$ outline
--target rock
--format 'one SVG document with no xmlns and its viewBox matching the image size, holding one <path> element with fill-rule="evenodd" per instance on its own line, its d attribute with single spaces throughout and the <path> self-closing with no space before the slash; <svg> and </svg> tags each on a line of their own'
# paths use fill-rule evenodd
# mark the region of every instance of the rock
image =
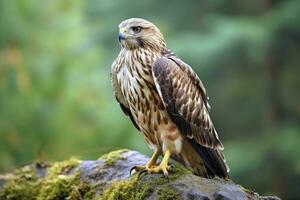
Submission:
<svg viewBox="0 0 300 200">
<path fill-rule="evenodd" d="M 238 185 L 229 185 L 225 184 L 220 187 L 219 191 L 215 192 L 214 195 L 213 195 L 216 200 L 235 200 L 233 199 L 242 200 L 248 200 L 248 198 L 245 192 L 244 193 Z"/>
<path fill-rule="evenodd" d="M 98 199 L 103 200 L 110 199 L 129 200 L 127 199 L 168 200 L 245 200 L 249 199 L 258 200 L 278 200 L 278 197 L 263 197 L 240 186 L 229 180 L 225 180 L 217 178 L 211 179 L 207 179 L 196 176 L 176 162 L 172 161 L 175 166 L 174 170 L 170 174 L 167 179 L 161 174 L 152 174 L 143 176 L 138 180 L 137 175 L 130 176 L 130 170 L 133 166 L 140 165 L 145 165 L 149 158 L 139 152 L 126 150 L 118 150 L 102 156 L 99 160 L 83 161 L 75 159 L 51 164 L 39 163 L 35 163 L 16 170 L 11 173 L 0 175 L 0 200 L 13 199 L 25 199 L 23 200 L 36 199 L 46 200 L 55 199 L 67 199 L 71 200 L 80 199 Z"/>
<path fill-rule="evenodd" d="M 187 192 L 186 198 L 184 199 L 195 200 L 209 200 L 209 198 L 207 194 L 202 192 L 199 190 L 195 188 L 191 188 L 193 189 L 189 189 Z"/>
</svg>

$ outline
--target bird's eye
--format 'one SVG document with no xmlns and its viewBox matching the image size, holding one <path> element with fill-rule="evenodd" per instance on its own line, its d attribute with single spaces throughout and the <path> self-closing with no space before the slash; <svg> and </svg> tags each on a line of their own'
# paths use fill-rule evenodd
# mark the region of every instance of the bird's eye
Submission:
<svg viewBox="0 0 300 200">
<path fill-rule="evenodd" d="M 133 32 L 137 33 L 141 32 L 142 28 L 139 26 L 135 26 L 133 27 L 132 28 Z"/>
</svg>

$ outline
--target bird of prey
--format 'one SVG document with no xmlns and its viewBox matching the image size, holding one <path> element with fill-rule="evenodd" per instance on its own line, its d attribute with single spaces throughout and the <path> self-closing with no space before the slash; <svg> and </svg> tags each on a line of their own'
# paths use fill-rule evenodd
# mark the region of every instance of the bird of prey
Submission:
<svg viewBox="0 0 300 200">
<path fill-rule="evenodd" d="M 149 146 L 154 152 L 148 163 L 144 166 L 136 166 L 135 170 L 139 172 L 154 173 L 163 173 L 166 177 L 170 168 L 169 159 L 172 158 L 178 161 L 190 169 L 194 174 L 208 178 L 216 176 L 227 179 L 229 170 L 222 151 L 224 148 L 219 138 L 209 114 L 210 107 L 208 101 L 208 95 L 200 79 L 190 66 L 177 57 L 167 46 L 164 37 L 160 31 L 155 25 L 148 21 L 140 18 L 131 18 L 124 21 L 119 24 L 119 41 L 121 48 L 119 55 L 113 62 L 111 70 L 111 78 L 115 96 L 125 114 L 130 117 L 131 121 L 138 130 L 142 132 Z M 157 165 L 157 160 L 160 155 L 164 156 L 161 162 Z"/>
</svg>

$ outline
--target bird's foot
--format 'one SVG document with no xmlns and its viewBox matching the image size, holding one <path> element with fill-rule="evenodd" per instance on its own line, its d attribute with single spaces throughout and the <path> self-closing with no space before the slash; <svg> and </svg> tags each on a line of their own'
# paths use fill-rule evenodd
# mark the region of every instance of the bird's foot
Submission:
<svg viewBox="0 0 300 200">
<path fill-rule="evenodd" d="M 158 166 L 151 167 L 149 168 L 145 168 L 142 170 L 138 172 L 138 179 L 142 176 L 147 174 L 156 173 L 163 173 L 165 177 L 168 177 L 169 171 L 174 167 L 173 165 L 169 165 L 166 163 L 162 163 Z"/>
<path fill-rule="evenodd" d="M 133 174 L 131 173 L 134 169 L 137 173 L 138 171 L 138 179 L 143 175 L 147 174 L 156 173 L 163 173 L 165 177 L 168 177 L 168 171 L 173 168 L 173 165 L 169 165 L 168 162 L 171 154 L 170 150 L 166 150 L 166 151 L 163 158 L 161 162 L 158 166 L 155 163 L 157 158 L 159 154 L 158 154 L 159 152 L 154 153 L 154 154 L 150 160 L 146 165 L 147 166 L 137 166 L 133 167 L 130 171 L 130 174 Z"/>
<path fill-rule="evenodd" d="M 136 173 L 139 173 L 146 170 L 150 170 L 149 169 L 157 167 L 157 165 L 148 165 L 148 164 L 145 166 L 135 166 L 130 169 L 130 175 L 132 175 Z"/>
<path fill-rule="evenodd" d="M 161 152 L 160 150 L 156 150 L 149 161 L 148 162 L 145 166 L 133 166 L 135 167 L 131 168 L 130 173 L 130 175 L 134 174 L 131 172 L 137 173 L 135 172 L 139 173 L 145 170 L 150 170 L 148 169 L 157 167 L 156 162 Z"/>
</svg>

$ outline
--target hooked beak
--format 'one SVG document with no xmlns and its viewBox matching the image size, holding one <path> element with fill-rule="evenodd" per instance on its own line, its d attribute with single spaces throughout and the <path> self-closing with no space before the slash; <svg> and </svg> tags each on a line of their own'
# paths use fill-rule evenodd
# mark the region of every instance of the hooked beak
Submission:
<svg viewBox="0 0 300 200">
<path fill-rule="evenodd" d="M 119 30 L 119 34 L 118 38 L 120 43 L 121 43 L 123 39 L 124 41 L 127 37 L 127 33 L 125 32 L 127 32 L 126 28 L 122 28 Z"/>
<path fill-rule="evenodd" d="M 118 38 L 120 43 L 123 42 L 121 41 L 126 39 L 126 38 L 124 34 L 120 33 L 119 34 Z"/>
</svg>

